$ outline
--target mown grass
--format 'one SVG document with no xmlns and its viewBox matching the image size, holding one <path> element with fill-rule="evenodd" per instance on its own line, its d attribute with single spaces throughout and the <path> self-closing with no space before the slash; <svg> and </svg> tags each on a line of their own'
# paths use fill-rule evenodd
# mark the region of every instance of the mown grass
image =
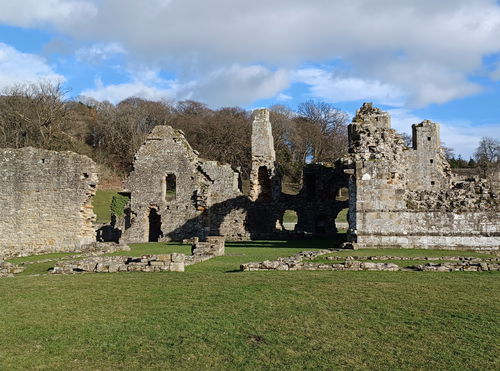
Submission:
<svg viewBox="0 0 500 371">
<path fill-rule="evenodd" d="M 337 222 L 343 222 L 343 223 L 347 222 L 347 218 L 348 208 L 344 208 L 346 209 L 342 209 L 337 216 L 336 221 Z"/>
<path fill-rule="evenodd" d="M 92 202 L 94 211 L 96 215 L 96 223 L 109 223 L 111 220 L 111 209 L 110 207 L 113 196 L 118 195 L 117 190 L 97 190 Z"/>
<path fill-rule="evenodd" d="M 296 223 L 297 221 L 297 214 L 295 211 L 291 210 L 286 210 L 284 215 L 283 218 L 283 222 L 288 223 Z M 336 222 L 347 222 L 347 216 L 348 208 L 341 210 L 339 214 L 337 215 Z"/>
<path fill-rule="evenodd" d="M 183 273 L 132 273 L 59 276 L 18 277 L 0 280 L 0 369 L 108 370 L 115 369 L 218 369 L 367 369 L 499 369 L 500 274 L 464 272 L 448 273 L 376 272 L 235 272 L 241 263 L 291 255 L 302 250 L 329 246 L 328 241 L 255 242 L 227 244 L 226 255 L 190 267 Z M 151 250 L 147 246 L 132 246 L 135 251 L 152 251 L 162 247 L 151 243 Z M 186 246 L 167 245 L 162 248 L 173 250 Z"/>
</svg>

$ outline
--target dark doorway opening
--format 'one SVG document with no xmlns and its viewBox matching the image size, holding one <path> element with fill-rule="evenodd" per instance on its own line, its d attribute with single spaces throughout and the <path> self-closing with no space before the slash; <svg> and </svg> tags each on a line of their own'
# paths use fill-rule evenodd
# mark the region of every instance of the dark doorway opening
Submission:
<svg viewBox="0 0 500 371">
<path fill-rule="evenodd" d="M 305 175 L 305 188 L 307 196 L 307 201 L 312 201 L 316 199 L 316 177 L 314 173 L 308 173 L 306 174 Z"/>
<path fill-rule="evenodd" d="M 164 235 L 163 234 L 161 230 L 161 215 L 159 215 L 157 209 L 154 208 L 150 208 L 149 217 L 148 215 L 149 223 L 149 234 L 148 241 L 151 242 L 158 242 L 159 238 Z"/>
</svg>

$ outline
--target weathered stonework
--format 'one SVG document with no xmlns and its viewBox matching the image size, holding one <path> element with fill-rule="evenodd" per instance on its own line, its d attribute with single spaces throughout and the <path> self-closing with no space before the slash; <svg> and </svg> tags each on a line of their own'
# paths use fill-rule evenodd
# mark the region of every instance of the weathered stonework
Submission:
<svg viewBox="0 0 500 371">
<path fill-rule="evenodd" d="M 406 147 L 401 137 L 391 128 L 389 115 L 365 103 L 357 113 L 349 129 L 349 157 L 344 160 L 349 176 L 349 222 L 351 239 L 359 247 L 386 247 L 390 246 L 428 248 L 469 249 L 500 249 L 500 203 L 497 185 L 485 179 L 466 179 L 453 176 L 440 145 L 438 124 L 427 121 L 413 126 L 413 148 Z"/>
<path fill-rule="evenodd" d="M 206 242 L 195 241 L 192 245 L 192 255 L 197 256 L 224 256 L 225 252 L 225 238 L 222 236 L 208 236 Z"/>
<path fill-rule="evenodd" d="M 239 172 L 228 165 L 201 159 L 188 143 L 181 132 L 167 126 L 159 126 L 154 129 L 136 155 L 133 171 L 124 183 L 125 191 L 130 193 L 131 199 L 127 219 L 117 224 L 122 226 L 122 241 L 135 242 L 181 240 L 196 237 L 203 241 L 210 236 L 223 236 L 229 240 L 288 238 L 307 236 L 328 236 L 336 233 L 334 220 L 338 213 L 347 206 L 347 202 L 336 200 L 338 189 L 347 186 L 347 177 L 340 166 L 309 165 L 304 168 L 304 186 L 298 195 L 291 196 L 281 193 L 281 180 L 276 168 L 274 146 L 268 110 L 262 109 L 255 112 L 252 136 L 252 159 L 251 188 L 249 198 L 241 193 Z M 283 216 L 286 210 L 295 210 L 298 215 L 298 222 L 294 231 L 286 231 L 283 226 Z M 175 177 L 175 194 L 169 194 L 168 178 Z"/>
<path fill-rule="evenodd" d="M 0 278 L 7 277 L 13 277 L 14 275 L 15 274 L 20 273 L 24 271 L 24 267 L 22 267 L 12 263 L 6 262 L 0 259 Z"/>
<path fill-rule="evenodd" d="M 184 272 L 185 263 L 185 254 L 173 253 L 172 254 L 156 255 L 145 255 L 141 257 L 113 256 L 109 256 L 91 257 L 86 259 L 74 261 L 62 261 L 56 264 L 51 273 L 56 274 L 96 273 L 136 272 L 160 272 L 165 271 Z"/>
<path fill-rule="evenodd" d="M 271 123 L 269 119 L 269 111 L 266 109 L 259 109 L 254 111 L 255 118 L 252 125 L 252 137 L 251 141 L 252 149 L 252 165 L 250 177 L 250 200 L 255 201 L 259 200 L 264 201 L 270 201 L 277 200 L 281 194 L 281 178 L 276 168 L 276 158 Z"/>
<path fill-rule="evenodd" d="M 28 147 L 19 149 L 0 149 L 0 210 L 0 256 L 22 256 L 45 253 L 78 251 L 85 245 L 95 241 L 95 231 L 93 225 L 95 218 L 91 202 L 96 189 L 97 179 L 95 163 L 88 157 L 70 152 L 58 152 Z"/>
<path fill-rule="evenodd" d="M 320 250 L 318 251 L 305 251 L 290 257 L 283 258 L 279 258 L 275 261 L 269 261 L 245 263 L 240 266 L 240 271 L 300 271 L 304 270 L 337 271 L 392 271 L 390 272 L 403 271 L 449 272 L 460 271 L 470 272 L 493 271 L 500 271 L 500 266 L 498 258 L 492 258 L 446 257 L 439 258 L 431 257 L 404 257 L 400 259 L 397 257 L 380 256 L 362 257 L 340 257 L 330 256 L 325 258 L 328 260 L 338 260 L 344 262 L 331 264 L 325 263 L 318 263 L 303 260 L 312 259 L 330 253 L 330 250 Z M 450 262 L 420 264 L 411 266 L 403 267 L 393 263 L 380 263 L 364 261 L 359 260 L 454 260 Z"/>
<path fill-rule="evenodd" d="M 241 196 L 239 172 L 226 164 L 200 159 L 185 138 L 183 133 L 168 126 L 156 126 L 136 155 L 134 169 L 124 183 L 124 187 L 131 195 L 129 218 L 125 223 L 126 227 L 122 237 L 127 242 L 165 241 L 196 237 L 204 239 L 210 234 L 213 217 L 216 221 L 220 216 L 210 211 L 214 205 Z M 232 220 L 239 220 L 240 216 L 232 215 Z M 225 213 L 224 218 L 229 216 Z"/>
</svg>

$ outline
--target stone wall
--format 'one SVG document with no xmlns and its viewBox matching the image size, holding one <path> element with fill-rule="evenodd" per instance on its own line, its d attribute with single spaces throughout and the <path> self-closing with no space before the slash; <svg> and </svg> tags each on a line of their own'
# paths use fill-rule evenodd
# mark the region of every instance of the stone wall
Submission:
<svg viewBox="0 0 500 371">
<path fill-rule="evenodd" d="M 350 198 L 349 205 L 349 222 L 351 239 L 360 247 L 382 247 L 386 246 L 462 249 L 472 248 L 485 249 L 498 249 L 500 245 L 500 203 L 497 185 L 485 179 L 457 177 L 453 175 L 441 149 L 438 124 L 427 121 L 413 126 L 413 147 L 407 147 L 400 136 L 391 128 L 388 114 L 365 103 L 358 112 L 349 128 L 349 146 L 350 156 L 344 160 L 346 171 L 350 176 L 349 185 Z"/>
<path fill-rule="evenodd" d="M 185 262 L 185 254 L 173 253 L 172 254 L 154 255 L 145 255 L 141 257 L 117 256 L 109 256 L 91 257 L 86 259 L 71 261 L 62 261 L 56 264 L 51 273 L 56 274 L 98 273 L 135 272 L 161 272 L 165 271 L 184 272 Z"/>
<path fill-rule="evenodd" d="M 255 118 L 252 125 L 252 136 L 251 140 L 252 152 L 252 165 L 250 177 L 250 199 L 253 201 L 261 200 L 266 201 L 276 200 L 281 195 L 281 178 L 276 168 L 276 158 L 271 123 L 269 119 L 269 111 L 266 109 L 259 109 L 254 111 Z"/>
<path fill-rule="evenodd" d="M 328 260 L 339 260 L 344 262 L 330 263 L 323 263 L 307 261 L 316 257 L 330 253 L 330 250 L 320 250 L 318 251 L 305 251 L 290 257 L 280 258 L 274 261 L 252 262 L 243 264 L 239 267 L 241 271 L 302 271 L 306 270 L 335 271 L 385 271 L 396 272 L 400 271 L 417 272 L 454 272 L 458 271 L 469 272 L 496 271 L 500 270 L 499 258 L 444 257 L 439 258 L 431 257 L 392 257 L 388 256 L 352 257 L 343 257 L 329 256 L 325 258 Z M 400 266 L 391 262 L 381 263 L 370 261 L 359 261 L 362 260 L 453 260 L 448 262 L 419 264 L 410 266 Z"/>
<path fill-rule="evenodd" d="M 15 273 L 16 274 L 20 273 L 24 271 L 24 267 L 21 267 L 15 264 L 8 262 L 6 262 L 0 259 L 0 278 L 7 277 L 13 277 Z"/>
<path fill-rule="evenodd" d="M 0 227 L 0 256 L 22 256 L 45 253 L 78 251 L 85 245 L 96 241 L 96 236 L 93 224 L 95 217 L 91 203 L 97 184 L 96 166 L 90 158 L 70 152 L 58 152 L 28 147 L 19 149 L 0 149 L 0 156 Z"/>
<path fill-rule="evenodd" d="M 256 110 L 252 128 L 252 163 L 250 195 L 246 196 L 241 193 L 240 186 L 241 181 L 239 171 L 226 164 L 201 159 L 188 143 L 182 132 L 167 126 L 156 126 L 136 155 L 133 171 L 124 183 L 125 191 L 130 193 L 131 199 L 127 220 L 116 224 L 122 227 L 122 239 L 126 242 L 138 242 L 180 240 L 196 237 L 203 240 L 210 236 L 223 236 L 229 240 L 238 240 L 324 236 L 335 234 L 336 230 L 334 220 L 341 209 L 347 207 L 347 203 L 336 199 L 338 190 L 347 185 L 347 177 L 339 166 L 329 166 L 320 164 L 308 165 L 304 170 L 304 186 L 298 195 L 291 196 L 281 193 L 281 179 L 277 170 L 271 124 L 268 109 Z M 286 231 L 283 227 L 283 216 L 286 210 L 295 210 L 299 216 L 296 231 Z M 169 177 L 175 177 L 175 193 L 169 192 Z"/>
<path fill-rule="evenodd" d="M 127 242 L 138 242 L 180 240 L 191 237 L 198 237 L 202 239 L 209 235 L 211 228 L 211 214 L 208 210 L 214 205 L 241 196 L 239 185 L 239 172 L 229 165 L 201 159 L 188 143 L 183 133 L 168 126 L 156 126 L 136 155 L 134 169 L 124 183 L 124 187 L 131 194 L 130 211 L 130 221 L 124 224 L 131 226 L 123 232 L 123 240 Z"/>
</svg>

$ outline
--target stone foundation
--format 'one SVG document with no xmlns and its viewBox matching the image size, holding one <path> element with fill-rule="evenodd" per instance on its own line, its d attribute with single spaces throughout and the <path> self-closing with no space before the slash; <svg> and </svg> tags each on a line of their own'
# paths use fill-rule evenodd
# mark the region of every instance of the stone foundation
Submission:
<svg viewBox="0 0 500 371">
<path fill-rule="evenodd" d="M 51 273 L 56 274 L 96 273 L 136 272 L 160 272 L 164 271 L 183 272 L 185 265 L 185 254 L 171 253 L 173 254 L 155 255 L 145 255 L 141 257 L 116 256 L 108 257 L 93 257 L 77 261 L 64 261 L 57 263 Z"/>
<path fill-rule="evenodd" d="M 15 264 L 7 262 L 0 260 L 0 278 L 7 277 L 13 277 L 14 274 L 16 274 L 20 273 L 24 271 L 24 267 L 21 267 Z"/>
</svg>

